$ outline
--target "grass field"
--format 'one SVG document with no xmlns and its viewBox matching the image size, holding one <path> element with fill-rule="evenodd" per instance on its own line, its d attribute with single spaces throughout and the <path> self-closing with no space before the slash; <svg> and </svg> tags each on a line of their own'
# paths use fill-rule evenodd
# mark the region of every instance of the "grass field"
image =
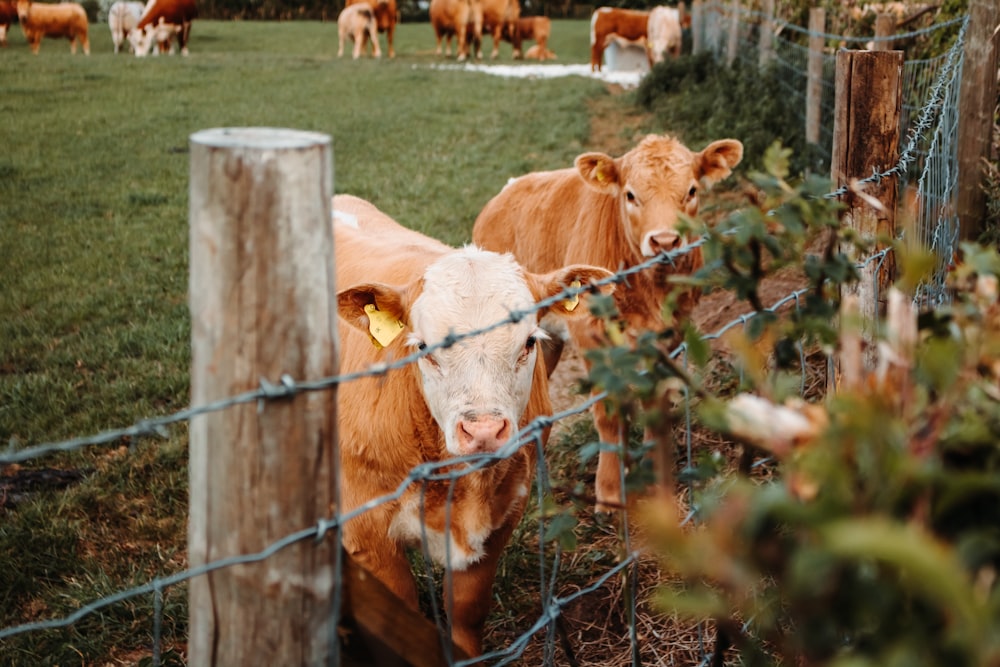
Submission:
<svg viewBox="0 0 1000 667">
<path fill-rule="evenodd" d="M 468 241 L 474 216 L 509 177 L 528 171 L 568 165 L 579 152 L 592 149 L 590 103 L 610 96 L 604 83 L 579 77 L 547 80 L 509 79 L 435 68 L 433 30 L 426 24 L 403 24 L 397 32 L 396 60 L 338 60 L 335 23 L 232 23 L 197 21 L 192 32 L 190 57 L 135 58 L 113 53 L 107 26 L 91 25 L 91 56 L 70 56 L 66 40 L 44 39 L 39 56 L 32 56 L 17 25 L 0 57 L 0 364 L 0 444 L 15 448 L 93 434 L 187 407 L 190 323 L 187 302 L 188 137 L 197 130 L 225 126 L 277 126 L 328 133 L 334 139 L 334 191 L 363 196 L 403 223 L 455 245 Z M 24 488 L 5 485 L 0 512 L 0 628 L 71 613 L 90 601 L 186 567 L 187 430 L 177 426 L 164 440 L 117 443 L 0 470 L 0 480 L 33 480 Z M 88 617 L 66 629 L 26 634 L 0 641 L 1 665 L 134 664 L 150 660 L 152 599 L 134 599 Z M 164 659 L 169 664 L 183 662 L 186 627 L 186 588 L 169 589 L 164 604 Z M 555 21 L 550 46 L 564 63 L 587 62 L 587 21 Z M 505 564 L 501 576 L 517 582 L 521 575 Z M 500 59 L 510 63 L 510 45 L 503 45 Z"/>
</svg>

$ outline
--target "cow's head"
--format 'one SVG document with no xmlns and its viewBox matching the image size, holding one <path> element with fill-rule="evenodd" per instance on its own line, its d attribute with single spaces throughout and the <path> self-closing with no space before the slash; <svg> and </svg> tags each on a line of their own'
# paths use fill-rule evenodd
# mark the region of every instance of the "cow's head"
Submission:
<svg viewBox="0 0 1000 667">
<path fill-rule="evenodd" d="M 32 4 L 31 0 L 17 0 L 16 5 L 16 12 L 18 16 L 19 21 L 24 21 L 28 14 L 30 10 Z"/>
<path fill-rule="evenodd" d="M 128 39 L 135 55 L 139 57 L 143 57 L 149 54 L 155 39 L 155 26 L 148 24 L 143 28 L 136 28 L 130 31 L 128 35 Z"/>
<path fill-rule="evenodd" d="M 447 450 L 452 456 L 496 452 L 515 434 L 529 400 L 540 340 L 547 335 L 537 324 L 544 311 L 570 318 L 589 316 L 588 308 L 576 300 L 562 300 L 541 312 L 534 312 L 535 304 L 577 283 L 582 285 L 611 276 L 607 270 L 586 266 L 572 266 L 543 275 L 525 272 L 509 254 L 499 254 L 468 246 L 445 255 L 427 268 L 422 278 L 403 288 L 374 283 L 355 286 L 338 293 L 338 310 L 343 319 L 373 336 L 373 344 L 401 346 L 405 352 L 430 349 L 450 335 L 482 330 L 507 319 L 514 310 L 524 314 L 519 320 L 459 341 L 448 347 L 438 347 L 418 361 L 423 395 L 430 412 L 443 433 Z M 392 336 L 381 335 L 387 329 L 392 331 Z"/>
<path fill-rule="evenodd" d="M 680 247 L 683 241 L 677 230 L 679 212 L 691 216 L 697 214 L 699 190 L 729 176 L 733 167 L 741 161 L 743 153 L 742 143 L 732 139 L 714 141 L 701 152 L 692 152 L 676 139 L 668 136 L 648 135 L 638 146 L 617 159 L 601 153 L 588 153 L 578 156 L 575 161 L 576 169 L 589 187 L 615 198 L 629 243 L 640 255 L 650 257 L 662 252 Z"/>
</svg>

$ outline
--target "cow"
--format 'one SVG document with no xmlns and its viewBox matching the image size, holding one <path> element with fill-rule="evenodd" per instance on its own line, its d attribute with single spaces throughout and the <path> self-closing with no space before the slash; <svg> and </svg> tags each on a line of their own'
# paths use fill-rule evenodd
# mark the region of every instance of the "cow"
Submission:
<svg viewBox="0 0 1000 667">
<path fill-rule="evenodd" d="M 538 325 L 537 301 L 557 296 L 568 286 L 607 279 L 611 272 L 596 267 L 572 266 L 537 275 L 523 270 L 510 254 L 492 253 L 469 245 L 458 250 L 403 227 L 367 201 L 346 194 L 333 197 L 335 254 L 341 373 L 351 374 L 427 349 L 428 355 L 385 374 L 342 383 L 338 389 L 339 478 L 342 515 L 395 492 L 416 466 L 434 466 L 438 473 L 454 472 L 454 479 L 409 485 L 399 496 L 357 514 L 343 523 L 342 538 L 347 553 L 411 608 L 417 609 L 417 591 L 405 549 L 421 543 L 435 562 L 448 568 L 444 592 L 455 644 L 469 655 L 479 655 L 497 562 L 526 506 L 536 457 L 536 442 L 518 445 L 514 434 L 534 419 L 552 414 L 545 367 L 538 353 L 539 337 L 545 335 Z M 562 298 L 547 308 L 553 315 L 568 320 L 591 317 L 582 303 Z M 446 347 L 437 346 L 447 337 L 490 328 L 486 331 Z M 537 445 L 543 445 L 549 430 L 541 425 Z M 514 322 L 509 313 L 514 310 L 524 314 Z M 468 458 L 480 456 L 479 466 Z"/>
<path fill-rule="evenodd" d="M 189 55 L 188 44 L 192 22 L 199 15 L 194 0 L 148 0 L 136 28 L 129 36 L 136 56 L 142 57 L 150 53 L 153 43 L 158 44 L 160 53 L 168 50 L 171 39 L 176 36 L 181 56 Z"/>
<path fill-rule="evenodd" d="M 439 56 L 444 55 L 451 56 L 451 41 L 454 36 L 457 42 L 457 49 L 456 56 L 459 61 L 464 61 L 468 55 L 468 36 L 473 34 L 474 27 L 471 23 L 471 5 L 469 0 L 431 0 L 429 7 L 429 19 L 435 34 L 436 44 L 435 54 Z M 446 50 L 441 49 L 444 40 Z"/>
<path fill-rule="evenodd" d="M 658 6 L 650 10 L 647 27 L 647 52 L 651 68 L 655 64 L 662 62 L 666 56 L 676 58 L 681 54 L 682 42 L 682 24 L 688 20 L 684 11 L 684 3 L 680 3 L 677 8 Z"/>
<path fill-rule="evenodd" d="M 524 53 L 524 58 L 528 60 L 533 59 L 541 61 L 549 59 L 557 59 L 556 54 L 539 44 L 534 44 Z"/>
<path fill-rule="evenodd" d="M 547 49 L 547 43 L 551 33 L 551 21 L 548 17 L 540 16 L 532 16 L 528 17 L 520 17 L 516 24 L 519 37 L 522 43 L 526 40 L 531 40 L 535 41 L 542 51 L 550 53 Z"/>
<path fill-rule="evenodd" d="M 685 241 L 676 228 L 681 215 L 695 215 L 702 187 L 727 177 L 742 158 L 743 144 L 735 139 L 716 140 L 699 152 L 694 152 L 670 135 L 648 135 L 635 147 L 617 159 L 596 151 L 578 155 L 573 168 L 531 173 L 511 180 L 481 211 L 473 226 L 473 243 L 493 251 L 511 251 L 526 270 L 542 272 L 567 263 L 584 263 L 616 270 L 633 267 L 665 251 L 678 249 Z M 676 258 L 674 267 L 655 266 L 628 277 L 626 286 L 614 292 L 624 340 L 633 341 L 642 331 L 663 329 L 663 302 L 672 291 L 678 288 L 675 316 L 679 321 L 693 309 L 699 295 L 696 291 L 682 291 L 667 279 L 672 272 L 691 273 L 703 264 L 699 249 Z M 599 456 L 596 484 L 597 510 L 609 511 L 621 506 L 622 498 L 617 453 L 603 450 Z M 569 321 L 567 335 L 581 352 L 602 346 L 611 333 L 595 329 L 590 321 Z M 608 412 L 600 400 L 591 408 L 601 442 L 621 445 L 619 420 Z"/>
<path fill-rule="evenodd" d="M 338 57 L 343 57 L 344 43 L 349 40 L 354 42 L 352 55 L 353 59 L 358 59 L 363 52 L 366 39 L 370 39 L 373 45 L 373 57 L 381 57 L 381 51 L 378 39 L 377 28 L 374 11 L 370 5 L 363 3 L 358 3 L 344 8 L 338 18 Z"/>
<path fill-rule="evenodd" d="M 399 13 L 396 0 L 347 0 L 346 6 L 362 3 L 367 4 L 372 8 L 379 33 L 385 33 L 387 41 L 387 50 L 389 58 L 395 58 L 394 41 L 394 35 L 396 26 L 399 21 Z"/>
<path fill-rule="evenodd" d="M 7 34 L 10 27 L 17 19 L 17 9 L 15 3 L 7 0 L 0 0 L 0 47 L 7 47 Z"/>
<path fill-rule="evenodd" d="M 592 13 L 590 35 L 591 55 L 590 59 L 591 71 L 601 71 L 604 50 L 610 42 L 615 37 L 632 42 L 646 43 L 647 29 L 650 11 L 632 10 L 608 7 L 600 7 Z"/>
<path fill-rule="evenodd" d="M 472 25 L 472 36 L 471 40 L 477 59 L 482 59 L 482 40 L 484 35 L 488 34 L 492 36 L 493 46 L 490 58 L 495 60 L 499 54 L 499 45 L 506 33 L 506 38 L 513 46 L 513 58 L 518 59 L 522 57 L 521 46 L 521 38 L 518 29 L 518 22 L 520 15 L 520 6 L 518 0 L 472 0 L 470 21 Z"/>
<path fill-rule="evenodd" d="M 144 9 L 143 2 L 127 2 L 123 0 L 118 0 L 111 5 L 108 15 L 108 23 L 112 38 L 115 54 L 119 53 L 122 45 L 128 40 L 130 34 L 136 27 Z M 129 40 L 129 50 L 133 49 Z"/>
<path fill-rule="evenodd" d="M 75 55 L 78 41 L 85 55 L 90 55 L 87 14 L 79 3 L 65 2 L 57 4 L 35 3 L 30 0 L 17 0 L 17 14 L 19 23 L 33 54 L 38 55 L 42 36 L 69 38 L 71 53 Z"/>
</svg>

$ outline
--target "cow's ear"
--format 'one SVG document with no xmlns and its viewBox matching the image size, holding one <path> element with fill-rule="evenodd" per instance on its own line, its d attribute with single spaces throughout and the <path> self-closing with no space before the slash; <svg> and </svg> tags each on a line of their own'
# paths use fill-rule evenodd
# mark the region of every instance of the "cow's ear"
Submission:
<svg viewBox="0 0 1000 667">
<path fill-rule="evenodd" d="M 604 153 L 585 153 L 577 157 L 575 161 L 576 168 L 586 184 L 597 191 L 615 195 L 619 189 L 619 170 L 614 159 Z"/>
<path fill-rule="evenodd" d="M 569 317 L 589 314 L 589 309 L 582 305 L 582 299 L 586 294 L 595 292 L 607 295 L 612 293 L 615 288 L 614 284 L 609 282 L 598 286 L 593 284 L 611 277 L 614 273 L 602 268 L 585 265 L 573 265 L 545 274 L 527 274 L 527 280 L 536 302 L 551 298 L 569 289 L 590 288 L 586 291 L 563 299 L 547 308 L 546 312 Z"/>
<path fill-rule="evenodd" d="M 743 146 L 740 141 L 732 139 L 724 139 L 711 142 L 698 156 L 698 178 L 704 180 L 710 185 L 727 177 L 731 174 L 731 170 L 743 159 Z"/>
<path fill-rule="evenodd" d="M 380 348 L 388 345 L 404 330 L 406 319 L 406 302 L 404 292 L 396 288 L 382 284 L 370 283 L 355 286 L 337 293 L 338 313 L 345 321 L 368 334 L 376 346 Z"/>
</svg>

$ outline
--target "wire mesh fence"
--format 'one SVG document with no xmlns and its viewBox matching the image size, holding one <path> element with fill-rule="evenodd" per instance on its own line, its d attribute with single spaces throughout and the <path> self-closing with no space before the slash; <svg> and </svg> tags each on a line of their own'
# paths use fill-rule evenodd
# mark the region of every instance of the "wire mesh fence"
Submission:
<svg viewBox="0 0 1000 667">
<path fill-rule="evenodd" d="M 957 179 L 955 138 L 958 114 L 957 91 L 961 73 L 962 31 L 947 53 L 930 60 L 908 61 L 904 67 L 904 143 L 899 164 L 871 178 L 900 178 L 901 189 L 914 184 L 917 216 L 912 234 L 935 251 L 939 259 L 938 277 L 917 294 L 921 305 L 934 306 L 947 300 L 942 277 L 957 243 L 957 223 L 952 205 Z M 69 615 L 0 629 L 0 642 L 14 635 L 63 628 L 130 598 L 151 596 L 154 608 L 152 664 L 160 665 L 164 591 L 220 569 L 261 562 L 296 544 L 321 542 L 346 521 L 400 497 L 405 490 L 466 474 L 510 456 L 523 447 L 537 448 L 534 495 L 540 507 L 554 492 L 539 433 L 553 424 L 584 414 L 605 395 L 594 394 L 571 407 L 526 425 L 496 454 L 463 457 L 464 470 L 454 471 L 456 459 L 414 468 L 392 494 L 373 499 L 348 514 L 335 515 L 279 539 L 262 550 L 208 563 L 95 600 Z M 649 625 L 649 617 L 637 613 L 644 595 L 638 574 L 645 555 L 634 545 L 627 520 L 620 535 L 622 546 L 616 563 L 591 581 L 572 589 L 561 589 L 557 582 L 567 566 L 567 554 L 555 543 L 538 539 L 537 562 L 539 611 L 534 621 L 523 627 L 515 640 L 474 660 L 449 660 L 449 664 L 511 664 L 522 658 L 530 642 L 541 642 L 541 664 L 555 664 L 567 638 L 559 632 L 559 620 L 568 607 L 601 590 L 613 581 L 623 581 L 622 616 L 626 620 L 621 664 L 678 664 L 674 657 L 656 639 L 658 629 Z M 166 436 L 170 427 L 204 415 L 247 404 L 262 405 L 306 392 L 323 391 L 366 377 L 379 377 L 400 369 L 433 352 L 524 318 L 525 312 L 516 312 L 485 330 L 453 335 L 414 353 L 358 373 L 319 379 L 283 377 L 272 380 L 262 379 L 258 389 L 162 417 L 148 418 L 125 428 L 0 453 L 0 464 L 17 463 L 130 439 Z M 721 58 L 732 27 L 738 29 L 740 58 L 756 58 L 756 32 L 761 16 L 752 12 L 743 12 L 735 23 L 718 7 L 706 13 L 704 44 Z M 784 72 L 785 93 L 803 110 L 809 51 L 794 39 L 777 39 L 773 64 Z M 622 284 L 634 273 L 669 264 L 701 245 L 701 240 L 616 273 L 606 282 Z M 704 665 L 712 659 L 708 628 L 692 625 L 689 651 Z M 833 90 L 833 56 L 824 52 L 823 118 L 832 118 Z M 746 327 L 757 312 L 737 317 L 702 338 L 715 341 L 732 329 Z M 767 306 L 770 313 L 797 308 L 804 290 L 795 290 Z M 439 587 L 450 572 L 430 567 L 431 557 L 424 551 L 425 575 L 429 588 Z M 694 426 L 688 409 L 684 437 L 688 466 L 694 459 Z M 536 305 L 538 310 L 583 293 L 588 287 L 570 288 Z M 551 518 L 540 512 L 528 530 L 541 537 L 549 531 Z M 430 614 L 447 637 L 448 620 L 444 608 L 433 601 Z M 809 380 L 805 348 L 798 346 L 802 370 L 800 389 L 805 394 Z M 832 145 L 832 125 L 823 124 L 822 144 Z M 809 34 L 798 26 L 783 25 L 783 34 Z M 673 357 L 685 359 L 686 345 L 674 349 Z M 880 262 L 885 253 L 867 258 L 865 262 Z M 337 617 L 329 622 L 330 633 L 336 633 Z M 688 520 L 696 519 L 697 507 L 691 506 Z M 824 35 L 825 40 L 842 39 L 835 35 Z"/>
</svg>

